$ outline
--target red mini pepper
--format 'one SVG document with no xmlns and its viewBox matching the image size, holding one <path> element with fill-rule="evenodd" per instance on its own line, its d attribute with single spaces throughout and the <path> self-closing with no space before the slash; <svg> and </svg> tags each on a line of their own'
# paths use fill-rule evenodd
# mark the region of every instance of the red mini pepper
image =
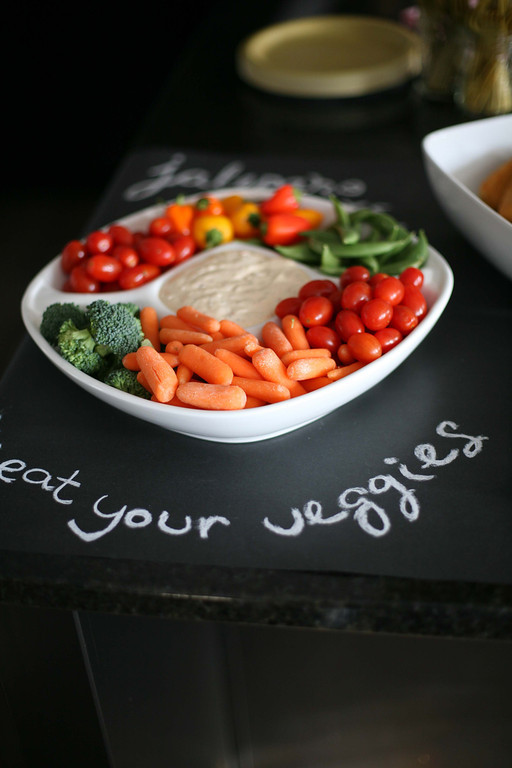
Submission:
<svg viewBox="0 0 512 768">
<path fill-rule="evenodd" d="M 291 213 L 299 208 L 300 193 L 290 184 L 285 184 L 278 188 L 269 199 L 261 203 L 260 207 L 261 213 L 265 216 L 281 213 Z"/>
<path fill-rule="evenodd" d="M 283 213 L 270 216 L 261 226 L 262 238 L 264 243 L 271 246 L 280 245 L 289 245 L 297 242 L 300 238 L 300 233 L 310 228 L 310 223 L 305 219 L 299 216 L 288 213 Z"/>
</svg>

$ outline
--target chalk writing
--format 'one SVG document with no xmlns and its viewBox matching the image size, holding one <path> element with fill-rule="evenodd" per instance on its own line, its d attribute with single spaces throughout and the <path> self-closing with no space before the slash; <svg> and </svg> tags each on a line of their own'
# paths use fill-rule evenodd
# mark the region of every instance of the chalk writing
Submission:
<svg viewBox="0 0 512 768">
<path fill-rule="evenodd" d="M 8 484 L 15 482 L 18 478 L 11 475 L 17 473 L 21 473 L 21 480 L 26 483 L 40 486 L 42 490 L 52 493 L 53 500 L 61 504 L 68 505 L 72 503 L 72 498 L 62 498 L 60 494 L 66 488 L 74 487 L 77 488 L 82 484 L 75 480 L 78 474 L 79 470 L 75 470 L 70 477 L 64 478 L 58 476 L 54 479 L 50 472 L 41 468 L 26 468 L 26 463 L 19 459 L 9 459 L 0 463 L 0 480 Z"/>
</svg>

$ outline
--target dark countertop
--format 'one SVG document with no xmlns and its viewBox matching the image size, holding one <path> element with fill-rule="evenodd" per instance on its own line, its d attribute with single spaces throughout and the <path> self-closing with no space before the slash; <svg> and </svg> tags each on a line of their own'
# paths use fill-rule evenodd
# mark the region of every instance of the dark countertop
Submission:
<svg viewBox="0 0 512 768">
<path fill-rule="evenodd" d="M 137 544 L 123 533 L 113 543 L 106 537 L 89 549 L 71 538 L 64 522 L 71 517 L 87 519 L 88 506 L 75 502 L 71 516 L 18 483 L 1 487 L 3 519 L 0 565 L 0 599 L 6 603 L 193 619 L 288 625 L 345 630 L 500 639 L 512 639 L 512 574 L 509 563 L 510 526 L 505 515 L 510 489 L 507 429 L 510 415 L 510 357 L 499 360 L 492 377 L 473 358 L 488 342 L 492 361 L 500 345 L 493 335 L 497 316 L 510 318 L 510 283 L 485 261 L 448 222 L 429 189 L 422 165 L 421 139 L 431 130 L 468 119 L 448 105 L 423 102 L 413 86 L 370 99 L 328 103 L 289 100 L 262 95 L 238 81 L 233 62 L 236 43 L 247 33 L 282 17 L 282 5 L 262 2 L 249 14 L 237 3 L 219 3 L 178 62 L 87 226 L 96 226 L 140 207 L 121 195 L 129 180 L 139 179 L 159 159 L 184 154 L 183 168 L 203 155 L 210 171 L 238 162 L 238 174 L 254 170 L 287 174 L 321 172 L 326 179 L 364 179 L 367 200 L 387 205 L 412 228 L 424 227 L 432 244 L 448 259 L 455 275 L 455 293 L 437 329 L 390 386 L 380 386 L 378 400 L 370 392 L 332 418 L 302 430 L 298 440 L 286 437 L 257 446 L 217 447 L 177 436 L 108 411 L 63 379 L 26 338 L 2 381 L 2 454 L 59 473 L 79 467 L 96 499 L 105 488 L 92 471 L 105 466 L 113 498 L 161 509 L 164 473 L 179 472 L 191 456 L 215 479 L 227 463 L 240 471 L 240 483 L 228 488 L 228 511 L 241 508 L 250 462 L 260 463 L 267 501 L 271 489 L 288 509 L 294 501 L 274 469 L 282 446 L 286 451 L 284 469 L 293 476 L 301 474 L 300 496 L 343 488 L 366 480 L 386 455 L 409 456 L 415 444 L 429 440 L 441 419 L 456 419 L 469 434 L 490 434 L 489 445 L 471 467 L 461 462 L 423 496 L 421 526 L 405 531 L 398 524 L 395 539 L 378 551 L 351 532 L 346 540 L 327 535 L 293 552 L 285 547 L 266 553 L 252 522 L 210 554 L 194 546 L 166 550 L 150 534 Z M 202 477 L 189 502 L 191 509 L 218 509 L 220 494 Z M 146 440 L 149 459 L 136 482 L 128 471 L 132 438 Z M 38 404 L 45 396 L 58 397 L 63 409 L 55 418 Z M 365 10 L 393 16 L 397 7 L 368 3 Z M 186 508 L 186 495 L 179 482 L 172 502 L 178 510 Z M 41 384 L 36 397 L 25 372 L 32 366 Z M 80 450 L 72 441 L 71 422 L 81 435 Z M 250 496 L 246 513 L 262 511 Z M 339 11 L 353 11 L 349 3 L 337 3 Z M 336 444 L 340 452 L 340 469 L 332 449 Z M 401 384 L 415 394 L 404 399 Z M 159 478 L 151 478 L 150 462 Z M 170 186 L 164 194 L 182 191 Z"/>
</svg>

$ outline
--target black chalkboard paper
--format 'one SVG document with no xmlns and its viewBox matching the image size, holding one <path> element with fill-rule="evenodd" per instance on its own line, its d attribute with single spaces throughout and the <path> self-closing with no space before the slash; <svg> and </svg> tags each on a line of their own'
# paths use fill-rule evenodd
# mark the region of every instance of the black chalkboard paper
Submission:
<svg viewBox="0 0 512 768">
<path fill-rule="evenodd" d="M 301 430 L 260 443 L 235 445 L 210 443 L 166 431 L 108 407 L 62 376 L 27 337 L 0 385 L 0 549 L 11 551 L 168 563 L 378 575 L 443 580 L 512 583 L 511 452 L 511 354 L 501 354 L 493 306 L 507 306 L 511 288 L 462 239 L 449 230 L 422 177 L 417 190 L 390 189 L 385 167 L 367 166 L 359 158 L 353 167 L 304 160 L 218 156 L 159 147 L 137 152 L 128 158 L 98 209 L 91 229 L 162 199 L 215 186 L 216 178 L 234 186 L 245 179 L 253 186 L 286 178 L 331 190 L 356 202 L 382 203 L 412 228 L 424 226 L 433 244 L 449 261 L 456 275 L 453 298 L 437 326 L 413 356 L 381 384 L 329 416 Z M 157 190 L 155 169 L 165 165 L 174 167 L 168 185 Z M 470 293 L 478 282 L 487 281 L 493 292 Z M 411 155 L 410 164 L 421 174 L 420 157 Z"/>
</svg>

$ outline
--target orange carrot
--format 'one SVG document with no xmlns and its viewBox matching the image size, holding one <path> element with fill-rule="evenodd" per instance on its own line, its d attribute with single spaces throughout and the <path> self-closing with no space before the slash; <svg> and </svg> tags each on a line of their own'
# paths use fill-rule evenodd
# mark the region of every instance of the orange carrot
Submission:
<svg viewBox="0 0 512 768">
<path fill-rule="evenodd" d="M 283 363 L 287 366 L 292 362 L 298 359 L 317 358 L 331 358 L 331 352 L 325 348 L 311 348 L 309 349 L 295 349 L 283 355 L 281 359 Z"/>
<path fill-rule="evenodd" d="M 179 363 L 179 358 L 177 353 L 172 353 L 165 351 L 159 353 L 161 356 L 171 367 L 176 368 Z"/>
<path fill-rule="evenodd" d="M 184 344 L 201 344 L 213 341 L 212 337 L 205 333 L 197 331 L 168 328 L 162 328 L 160 331 L 160 339 L 162 344 L 166 345 L 171 341 L 179 340 Z"/>
<path fill-rule="evenodd" d="M 332 379 L 331 379 L 326 376 L 322 376 L 313 379 L 305 380 L 301 382 L 303 387 L 305 388 L 307 392 L 311 392 L 321 388 L 327 385 L 332 383 Z"/>
<path fill-rule="evenodd" d="M 249 409 L 263 406 L 267 404 L 265 401 L 254 397 L 248 396 L 246 400 L 246 405 L 245 403 L 244 409 Z"/>
<path fill-rule="evenodd" d="M 357 361 L 356 362 L 336 368 L 326 374 L 327 377 L 332 381 L 340 379 L 358 370 L 366 364 L 361 362 Z"/>
<path fill-rule="evenodd" d="M 176 391 L 177 396 L 181 402 L 200 408 L 210 410 L 236 410 L 243 409 L 247 401 L 247 397 L 244 391 L 238 386 L 213 384 L 201 382 L 190 382 L 179 385 Z"/>
<path fill-rule="evenodd" d="M 261 345 L 260 345 L 256 339 L 252 340 L 249 340 L 245 345 L 243 349 L 244 353 L 249 357 L 252 358 L 255 353 L 260 350 L 265 348 Z"/>
<path fill-rule="evenodd" d="M 233 377 L 233 370 L 224 362 L 199 346 L 192 344 L 188 344 L 183 347 L 179 354 L 179 361 L 190 369 L 208 383 L 222 385 L 226 386 L 231 384 Z"/>
<path fill-rule="evenodd" d="M 288 377 L 293 380 L 300 381 L 326 375 L 330 371 L 336 368 L 336 363 L 334 359 L 330 358 L 323 358 L 301 358 L 294 361 L 287 366 L 286 371 Z"/>
<path fill-rule="evenodd" d="M 198 327 L 194 326 L 178 317 L 176 315 L 170 314 L 161 318 L 160 323 L 160 328 L 171 328 L 183 330 L 198 331 L 202 330 Z"/>
<path fill-rule="evenodd" d="M 263 345 L 274 350 L 279 358 L 286 352 L 291 351 L 292 347 L 291 343 L 286 337 L 282 329 L 274 321 L 269 321 L 262 326 L 261 335 Z"/>
<path fill-rule="evenodd" d="M 178 354 L 183 347 L 184 346 L 183 342 L 176 340 L 172 340 L 166 344 L 165 352 L 172 354 Z"/>
<path fill-rule="evenodd" d="M 136 352 L 130 352 L 125 355 L 122 359 L 122 365 L 129 370 L 135 371 L 139 371 L 140 367 L 137 361 Z"/>
<path fill-rule="evenodd" d="M 175 371 L 152 346 L 140 346 L 137 352 L 137 360 L 140 366 L 141 371 L 148 383 L 150 389 L 159 402 L 167 402 L 172 398 L 176 391 L 178 383 Z"/>
<path fill-rule="evenodd" d="M 300 350 L 309 349 L 310 345 L 308 341 L 304 327 L 297 316 L 289 314 L 284 316 L 281 320 L 282 329 L 289 342 L 294 350 Z"/>
<path fill-rule="evenodd" d="M 266 347 L 255 352 L 252 358 L 253 364 L 262 377 L 267 380 L 282 384 L 288 388 L 292 397 L 304 394 L 305 390 L 299 382 L 289 379 L 286 373 L 286 368 L 274 350 Z"/>
<path fill-rule="evenodd" d="M 512 177 L 512 157 L 508 160 L 501 164 L 490 173 L 482 182 L 479 189 L 479 195 L 484 202 L 495 210 L 498 210 L 502 196 Z"/>
<path fill-rule="evenodd" d="M 194 307 L 186 305 L 178 309 L 176 313 L 179 318 L 189 323 L 198 327 L 205 333 L 209 334 L 220 331 L 220 322 L 214 318 L 207 315 L 197 310 Z"/>
<path fill-rule="evenodd" d="M 220 332 L 226 337 L 237 336 L 242 335 L 247 333 L 247 331 L 239 325 L 233 321 L 226 319 L 222 319 L 220 322 Z"/>
<path fill-rule="evenodd" d="M 151 388 L 143 372 L 139 370 L 137 373 L 137 379 L 140 384 L 149 392 L 152 392 Z"/>
<path fill-rule="evenodd" d="M 159 319 L 155 308 L 150 306 L 145 306 L 140 309 L 139 316 L 142 328 L 142 331 L 146 339 L 148 339 L 155 349 L 159 351 L 161 347 L 159 333 Z"/>
<path fill-rule="evenodd" d="M 268 403 L 280 402 L 291 398 L 290 390 L 284 385 L 266 380 L 259 380 L 251 379 L 235 376 L 233 379 L 233 384 L 242 388 L 248 397 L 255 397 Z"/>
<path fill-rule="evenodd" d="M 185 383 L 191 380 L 193 376 L 193 371 L 187 366 L 182 363 L 179 363 L 176 369 L 176 373 L 179 384 Z"/>
<path fill-rule="evenodd" d="M 231 351 L 240 354 L 244 352 L 245 346 L 249 341 L 257 343 L 256 337 L 253 334 L 247 333 L 237 336 L 224 338 L 220 340 L 212 341 L 201 344 L 202 348 L 211 353 L 214 354 L 216 350 L 221 348 L 230 350 Z"/>
<path fill-rule="evenodd" d="M 214 353 L 216 357 L 217 357 L 229 365 L 232 370 L 234 375 L 254 379 L 260 379 L 262 378 L 255 368 L 251 361 L 227 349 L 219 348 Z"/>
</svg>

